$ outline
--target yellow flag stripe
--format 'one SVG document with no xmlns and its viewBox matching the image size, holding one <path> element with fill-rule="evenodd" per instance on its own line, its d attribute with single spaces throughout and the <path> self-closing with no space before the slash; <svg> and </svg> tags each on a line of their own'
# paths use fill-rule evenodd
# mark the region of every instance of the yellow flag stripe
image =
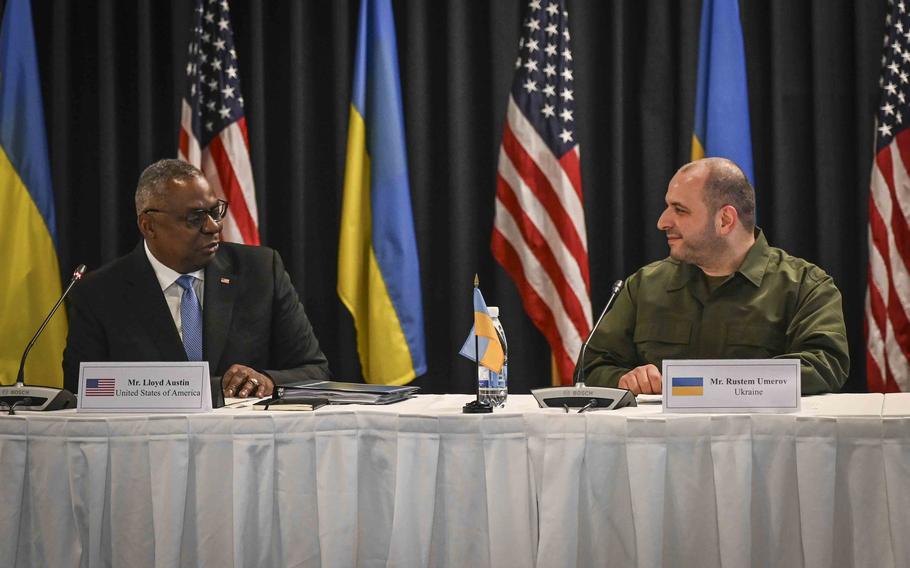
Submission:
<svg viewBox="0 0 910 568">
<path fill-rule="evenodd" d="M 480 356 L 480 364 L 492 370 L 497 373 L 501 372 L 504 361 L 504 353 L 491 318 L 485 313 L 475 312 L 475 335 L 489 339 L 486 349 Z"/>
<path fill-rule="evenodd" d="M 406 384 L 415 378 L 410 350 L 378 264 L 372 245 L 372 214 L 370 202 L 370 160 L 366 150 L 364 120 L 352 104 L 350 112 L 338 262 L 338 281 L 337 290 L 342 302 L 352 314 L 357 334 L 358 353 L 364 378 L 369 382 L 396 385 Z"/>
<path fill-rule="evenodd" d="M 672 389 L 672 396 L 702 396 L 704 393 L 704 388 L 699 386 L 673 386 Z"/>
<path fill-rule="evenodd" d="M 0 257 L 4 262 L 4 268 L 0 273 L 0 327 L 3 331 L 3 339 L 0 343 L 0 384 L 12 384 L 15 380 L 23 349 L 61 293 L 60 272 L 55 248 L 43 217 L 4 149 L 0 146 L 0 210 L 4 220 L 0 225 Z M 62 387 L 62 355 L 65 344 L 67 329 L 65 310 L 60 310 L 50 322 L 29 356 L 25 374 L 28 384 Z"/>
</svg>

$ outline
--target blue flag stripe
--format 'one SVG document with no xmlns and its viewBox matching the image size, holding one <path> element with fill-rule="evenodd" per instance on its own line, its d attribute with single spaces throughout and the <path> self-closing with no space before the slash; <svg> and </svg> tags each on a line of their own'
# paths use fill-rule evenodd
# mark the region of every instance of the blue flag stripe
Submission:
<svg viewBox="0 0 910 568">
<path fill-rule="evenodd" d="M 372 231 L 372 245 L 378 265 L 411 353 L 415 373 L 418 377 L 426 371 L 424 327 L 419 264 L 412 210 L 394 17 L 390 0 L 363 0 L 361 4 L 352 98 L 353 104 L 365 121 L 367 152 L 370 158 L 370 196 Z"/>
<path fill-rule="evenodd" d="M 56 231 L 55 212 L 39 75 L 30 4 L 28 0 L 9 0 L 6 5 L 0 30 L 0 142 L 11 163 L 31 196 L 42 216 L 52 239 L 56 245 Z"/>
<path fill-rule="evenodd" d="M 738 0 L 704 0 L 701 18 L 694 133 L 704 149 L 706 157 L 725 157 L 737 163 L 749 179 L 750 183 L 754 183 L 754 170 L 752 149 L 747 76 L 744 45 Z"/>
<path fill-rule="evenodd" d="M 703 386 L 703 377 L 672 377 L 672 387 L 683 386 Z"/>
</svg>

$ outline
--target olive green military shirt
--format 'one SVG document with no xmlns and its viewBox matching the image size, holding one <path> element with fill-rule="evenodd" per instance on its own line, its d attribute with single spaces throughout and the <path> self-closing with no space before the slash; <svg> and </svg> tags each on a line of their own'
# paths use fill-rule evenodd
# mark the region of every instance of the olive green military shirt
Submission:
<svg viewBox="0 0 910 568">
<path fill-rule="evenodd" d="M 650 363 L 661 369 L 663 359 L 714 359 L 799 358 L 801 362 L 802 391 L 804 395 L 839 391 L 849 373 L 849 355 L 840 294 L 831 277 L 815 265 L 770 246 L 760 229 L 756 229 L 756 241 L 738 270 L 710 293 L 704 272 L 696 266 L 668 258 L 645 266 L 630 277 L 611 310 L 598 327 L 586 351 L 584 363 L 586 384 L 616 387 L 623 374 L 636 367 Z"/>
</svg>

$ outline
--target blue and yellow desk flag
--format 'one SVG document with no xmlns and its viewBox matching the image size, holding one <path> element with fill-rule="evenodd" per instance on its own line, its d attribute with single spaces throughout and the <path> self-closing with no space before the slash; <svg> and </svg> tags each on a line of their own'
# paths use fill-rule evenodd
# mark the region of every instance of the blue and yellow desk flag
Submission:
<svg viewBox="0 0 910 568">
<path fill-rule="evenodd" d="M 0 327 L 3 331 L 0 343 L 0 382 L 7 385 L 15 382 L 22 351 L 62 291 L 56 248 L 55 214 L 36 50 L 29 0 L 7 0 L 0 29 L 0 220 L 0 256 L 3 260 L 3 268 L 0 272 Z M 62 387 L 62 356 L 67 330 L 65 313 L 61 309 L 50 322 L 31 352 L 25 375 L 27 382 L 37 385 Z"/>
<path fill-rule="evenodd" d="M 724 157 L 738 164 L 752 184 L 754 181 L 754 173 L 745 54 L 738 0 L 703 0 L 701 16 L 695 118 L 691 157 L 693 161 L 706 157 Z"/>
<path fill-rule="evenodd" d="M 480 364 L 485 367 L 497 373 L 501 372 L 504 362 L 504 351 L 482 295 L 479 288 L 475 287 L 473 296 L 474 316 L 474 324 L 459 354 L 473 361 L 477 361 L 477 353 L 480 352 Z"/>
<path fill-rule="evenodd" d="M 401 385 L 426 372 L 425 342 L 419 265 L 412 213 L 395 29 L 390 0 L 361 0 L 348 136 L 338 263 L 338 295 L 354 318 L 361 367 L 365 379 L 371 383 Z"/>
<path fill-rule="evenodd" d="M 673 396 L 704 396 L 704 382 L 703 377 L 673 377 L 671 387 Z"/>
</svg>

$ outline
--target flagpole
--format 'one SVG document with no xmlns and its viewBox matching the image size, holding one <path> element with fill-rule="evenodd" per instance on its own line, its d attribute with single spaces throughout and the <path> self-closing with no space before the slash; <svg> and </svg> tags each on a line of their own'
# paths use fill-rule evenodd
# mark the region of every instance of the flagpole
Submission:
<svg viewBox="0 0 910 568">
<path fill-rule="evenodd" d="M 474 379 L 477 392 L 475 400 L 467 403 L 463 407 L 463 413 L 493 413 L 493 405 L 481 399 L 479 382 L 481 363 L 480 364 L 479 341 L 476 326 L 476 315 L 475 318 L 474 336 L 475 342 L 475 349 L 474 356 L 476 365 L 476 369 Z M 474 293 L 479 287 L 479 277 L 475 272 L 474 283 Z"/>
</svg>

